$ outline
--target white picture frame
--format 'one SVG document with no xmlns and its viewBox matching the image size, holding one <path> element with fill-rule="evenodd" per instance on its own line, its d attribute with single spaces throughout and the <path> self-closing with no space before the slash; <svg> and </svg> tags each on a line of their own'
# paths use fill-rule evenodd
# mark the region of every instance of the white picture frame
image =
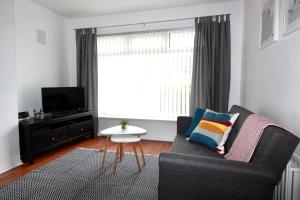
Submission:
<svg viewBox="0 0 300 200">
<path fill-rule="evenodd" d="M 265 48 L 269 46 L 279 40 L 280 24 L 280 0 L 262 0 L 261 2 L 260 17 L 260 28 L 259 47 L 261 48 Z"/>
<path fill-rule="evenodd" d="M 300 0 L 283 0 L 283 35 L 287 35 L 294 32 L 299 29 L 300 29 Z"/>
</svg>

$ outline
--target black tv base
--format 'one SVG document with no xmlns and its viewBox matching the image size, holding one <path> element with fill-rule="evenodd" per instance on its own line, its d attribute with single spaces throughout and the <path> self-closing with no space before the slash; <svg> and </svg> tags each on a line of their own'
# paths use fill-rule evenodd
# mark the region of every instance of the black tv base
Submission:
<svg viewBox="0 0 300 200">
<path fill-rule="evenodd" d="M 25 163 L 33 164 L 35 157 L 43 153 L 48 152 L 64 145 L 78 139 L 87 137 L 94 138 L 96 134 L 94 130 L 94 126 L 93 111 L 87 111 L 85 112 L 80 112 L 73 114 L 47 116 L 43 119 L 39 119 L 31 118 L 23 120 L 19 122 L 20 153 L 22 162 Z"/>
</svg>

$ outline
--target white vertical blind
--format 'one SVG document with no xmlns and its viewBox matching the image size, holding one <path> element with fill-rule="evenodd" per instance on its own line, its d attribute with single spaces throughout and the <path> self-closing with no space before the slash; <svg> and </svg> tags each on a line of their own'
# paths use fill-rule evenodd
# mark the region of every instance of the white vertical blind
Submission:
<svg viewBox="0 0 300 200">
<path fill-rule="evenodd" d="M 164 31 L 145 32 L 98 36 L 98 54 L 99 110 L 100 117 L 129 118 L 144 119 L 175 120 L 177 116 L 189 114 L 189 99 L 191 87 L 192 60 L 193 54 L 194 29 L 190 28 Z"/>
</svg>

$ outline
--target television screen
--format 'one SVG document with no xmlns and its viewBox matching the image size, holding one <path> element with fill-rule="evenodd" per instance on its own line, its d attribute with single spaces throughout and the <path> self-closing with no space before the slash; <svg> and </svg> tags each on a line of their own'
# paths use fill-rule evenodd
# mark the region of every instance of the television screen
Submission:
<svg viewBox="0 0 300 200">
<path fill-rule="evenodd" d="M 84 109 L 84 89 L 80 87 L 57 87 L 55 88 L 43 88 L 41 89 L 42 93 L 42 103 L 43 111 L 46 113 L 57 113 L 64 112 L 79 111 Z"/>
</svg>

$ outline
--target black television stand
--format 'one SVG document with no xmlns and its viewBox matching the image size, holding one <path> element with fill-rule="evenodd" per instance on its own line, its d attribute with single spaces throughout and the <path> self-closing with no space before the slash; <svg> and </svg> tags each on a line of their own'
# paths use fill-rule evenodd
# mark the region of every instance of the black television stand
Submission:
<svg viewBox="0 0 300 200">
<path fill-rule="evenodd" d="M 94 138 L 97 134 L 94 130 L 94 126 L 93 111 L 83 111 L 81 112 L 77 112 L 73 114 L 69 113 L 59 115 L 49 115 L 42 119 L 31 118 L 20 121 L 19 124 L 20 150 L 22 162 L 32 164 L 35 157 L 41 154 L 52 150 L 62 146 L 75 140 L 89 136 L 90 138 Z"/>
<path fill-rule="evenodd" d="M 49 115 L 53 118 L 56 118 L 68 116 L 87 112 L 89 111 L 66 111 L 64 112 L 57 112 L 47 114 Z"/>
</svg>

